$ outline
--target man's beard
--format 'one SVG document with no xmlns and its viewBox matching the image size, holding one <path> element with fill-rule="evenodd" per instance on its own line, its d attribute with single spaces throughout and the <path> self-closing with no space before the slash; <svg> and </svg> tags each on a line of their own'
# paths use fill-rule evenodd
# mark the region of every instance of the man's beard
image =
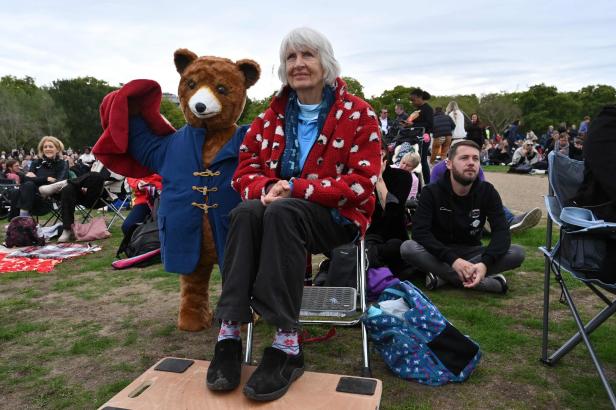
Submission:
<svg viewBox="0 0 616 410">
<path fill-rule="evenodd" d="M 471 185 L 475 180 L 477 175 L 476 173 L 473 177 L 467 176 L 466 177 L 464 173 L 458 173 L 455 168 L 452 168 L 451 171 L 454 180 L 461 184 L 461 185 L 466 186 Z"/>
</svg>

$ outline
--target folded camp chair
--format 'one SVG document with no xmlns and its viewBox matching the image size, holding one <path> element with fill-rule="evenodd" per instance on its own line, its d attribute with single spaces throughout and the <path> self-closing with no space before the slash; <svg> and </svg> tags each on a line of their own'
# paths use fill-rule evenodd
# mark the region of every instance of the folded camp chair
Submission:
<svg viewBox="0 0 616 410">
<path fill-rule="evenodd" d="M 553 366 L 582 340 L 585 344 L 611 402 L 616 409 L 616 398 L 603 370 L 602 366 L 589 339 L 591 333 L 616 311 L 616 283 L 605 283 L 593 277 L 586 268 L 582 273 L 580 264 L 583 258 L 587 269 L 594 257 L 597 263 L 601 262 L 601 251 L 605 252 L 605 243 L 608 238 L 616 238 L 616 223 L 607 223 L 594 217 L 591 211 L 582 208 L 564 207 L 566 201 L 575 195 L 583 180 L 584 162 L 573 160 L 559 153 L 551 152 L 548 157 L 549 194 L 544 198 L 548 214 L 546 233 L 546 245 L 539 248 L 545 257 L 543 332 L 541 361 L 548 365 Z M 561 296 L 568 305 L 579 331 L 548 357 L 549 303 L 550 281 L 552 273 L 563 291 Z M 573 299 L 563 279 L 562 272 L 566 272 L 589 287 L 607 306 L 584 326 Z M 552 247 L 552 234 L 553 224 L 558 225 L 560 232 L 558 242 Z M 579 252 L 572 251 L 575 247 Z"/>
<path fill-rule="evenodd" d="M 302 302 L 300 313 L 300 324 L 329 324 L 341 326 L 354 326 L 359 324 L 361 329 L 363 367 L 361 373 L 362 377 L 371 377 L 371 372 L 369 364 L 368 343 L 367 331 L 360 319 L 362 313 L 366 311 L 367 307 L 366 299 L 367 291 L 366 283 L 367 259 L 364 241 L 362 237 L 356 241 L 357 258 L 357 288 L 349 287 L 336 287 L 304 286 Z M 251 364 L 252 357 L 253 323 L 248 323 L 247 328 L 246 348 L 244 360 L 245 364 Z"/>
</svg>

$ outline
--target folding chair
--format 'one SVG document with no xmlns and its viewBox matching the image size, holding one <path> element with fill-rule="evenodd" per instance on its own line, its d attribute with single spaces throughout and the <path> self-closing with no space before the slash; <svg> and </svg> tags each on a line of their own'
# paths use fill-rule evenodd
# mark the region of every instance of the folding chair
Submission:
<svg viewBox="0 0 616 410">
<path fill-rule="evenodd" d="M 20 187 L 16 184 L 14 180 L 1 178 L 0 181 L 0 220 L 8 217 L 10 210 L 11 205 L 12 191 Z"/>
<path fill-rule="evenodd" d="M 105 183 L 104 189 L 100 199 L 99 200 L 105 211 L 109 211 L 113 213 L 112 219 L 107 226 L 109 230 L 117 218 L 123 222 L 127 217 L 121 213 L 122 209 L 127 208 L 130 203 L 131 197 L 128 193 L 130 190 L 125 187 L 126 182 L 125 178 L 120 176 L 117 174 L 112 174 L 112 178 L 116 175 L 122 179 L 113 179 Z"/>
<path fill-rule="evenodd" d="M 360 325 L 362 338 L 362 351 L 363 367 L 361 373 L 362 377 L 372 377 L 369 363 L 368 340 L 367 330 L 360 318 L 367 308 L 366 296 L 367 292 L 366 282 L 367 256 L 364 241 L 362 237 L 356 241 L 357 259 L 357 288 L 349 287 L 334 287 L 304 286 L 302 302 L 300 313 L 300 324 L 328 324 L 340 326 L 351 326 Z M 248 323 L 247 328 L 246 348 L 244 360 L 245 364 L 251 364 L 252 356 L 253 330 L 253 323 Z"/>
<path fill-rule="evenodd" d="M 545 257 L 543 329 L 541 362 L 553 366 L 582 340 L 585 344 L 611 402 L 616 409 L 616 398 L 603 370 L 602 366 L 589 339 L 591 333 L 616 312 L 616 299 L 610 299 L 606 293 L 616 294 L 616 283 L 605 283 L 582 272 L 576 263 L 578 262 L 567 250 L 570 240 L 580 239 L 582 235 L 591 240 L 598 246 L 609 238 L 616 238 L 616 223 L 608 223 L 596 219 L 589 210 L 580 208 L 564 207 L 565 201 L 573 197 L 582 183 L 583 178 L 584 162 L 573 160 L 559 153 L 551 152 L 548 157 L 549 194 L 545 198 L 548 217 L 546 232 L 546 245 L 539 248 Z M 562 294 L 578 328 L 578 332 L 548 357 L 549 304 L 550 280 L 552 272 L 561 288 Z M 608 305 L 584 326 L 573 299 L 561 274 L 563 271 L 571 274 L 573 278 L 581 281 Z M 553 223 L 560 228 L 559 240 L 552 248 L 552 235 Z M 582 254 L 592 256 L 592 248 L 586 248 Z"/>
</svg>

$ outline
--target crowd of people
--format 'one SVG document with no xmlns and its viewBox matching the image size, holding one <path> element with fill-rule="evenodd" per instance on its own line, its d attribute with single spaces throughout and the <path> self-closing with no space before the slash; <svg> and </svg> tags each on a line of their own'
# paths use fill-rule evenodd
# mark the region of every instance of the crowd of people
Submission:
<svg viewBox="0 0 616 410">
<path fill-rule="evenodd" d="M 99 198 L 111 199 L 114 194 L 103 189 L 105 185 L 122 182 L 124 178 L 105 169 L 92 153 L 90 147 L 84 147 L 83 151 L 74 151 L 70 148 L 66 149 L 62 141 L 52 136 L 45 136 L 40 139 L 36 152 L 33 148 L 27 152 L 23 149 L 16 149 L 7 154 L 4 150 L 0 155 L 0 181 L 9 188 L 8 193 L 3 198 L 9 202 L 8 220 L 18 217 L 40 216 L 49 213 L 54 205 L 58 207 L 62 226 L 57 241 L 61 243 L 75 240 L 73 229 L 76 207 L 80 205 L 88 208 L 105 206 Z M 140 179 L 132 179 L 126 182 L 132 192 L 133 206 L 122 227 L 123 232 L 128 232 L 131 226 L 143 221 L 150 214 L 144 198 L 148 187 L 153 186 L 157 191 L 161 189 L 160 177 L 156 175 Z"/>
<path fill-rule="evenodd" d="M 348 92 L 329 40 L 313 29 L 294 29 L 281 41 L 279 77 L 283 85 L 264 113 L 253 120 L 239 154 L 239 164 L 233 176 L 232 187 L 242 194 L 243 202 L 231 212 L 222 273 L 222 289 L 215 316 L 220 324 L 219 336 L 206 377 L 207 388 L 218 391 L 233 390 L 239 385 L 242 361 L 241 325 L 252 320 L 254 311 L 277 329 L 271 346 L 265 348 L 261 362 L 244 386 L 244 394 L 257 401 L 279 399 L 304 371 L 304 353 L 298 339 L 299 318 L 307 255 L 322 253 L 365 236 L 372 266 L 387 265 L 397 274 L 412 272 L 423 274 L 430 290 L 446 285 L 495 293 L 507 293 L 508 285 L 502 272 L 519 267 L 524 259 L 523 248 L 512 243 L 512 232 L 538 224 L 542 212 L 536 209 L 514 216 L 502 202 L 498 191 L 485 179 L 480 165 L 498 163 L 538 167 L 551 149 L 573 157 L 580 156 L 588 123 L 586 118 L 578 129 L 548 130 L 549 135 L 538 138 L 531 132 L 519 138 L 519 122 L 514 121 L 502 136 L 490 134 L 476 112 L 467 117 L 453 100 L 444 108 L 429 105 L 430 93 L 414 88 L 408 97 L 415 110 L 408 115 L 401 103 L 394 106 L 395 117 L 390 118 L 388 106 L 375 115 L 368 103 Z M 41 138 L 37 151 L 2 153 L 2 175 L 20 185 L 12 201 L 12 216 L 35 214 L 48 197 L 55 196 L 62 203 L 64 230 L 60 240 L 72 240 L 71 225 L 76 203 L 91 206 L 105 179 L 90 169 L 96 160 L 87 147 L 82 154 L 64 149 L 62 142 L 50 136 Z M 160 178 L 131 180 L 137 199 L 147 185 L 160 189 Z M 149 212 L 140 198 L 129 223 L 142 218 Z M 489 225 L 490 241 L 485 247 L 481 241 Z M 280 138 L 275 150 L 263 142 Z"/>
</svg>

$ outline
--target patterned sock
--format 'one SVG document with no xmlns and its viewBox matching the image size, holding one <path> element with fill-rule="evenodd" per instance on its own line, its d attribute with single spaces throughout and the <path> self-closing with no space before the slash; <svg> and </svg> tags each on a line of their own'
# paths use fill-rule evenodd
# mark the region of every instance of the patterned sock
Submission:
<svg viewBox="0 0 616 410">
<path fill-rule="evenodd" d="M 229 321 L 223 320 L 220 329 L 218 337 L 218 341 L 229 339 L 233 339 L 240 340 L 240 326 L 239 322 L 233 321 Z"/>
<path fill-rule="evenodd" d="M 281 350 L 289 355 L 298 355 L 300 351 L 299 345 L 298 334 L 298 330 L 287 330 L 277 329 L 274 341 L 271 347 Z"/>
<path fill-rule="evenodd" d="M 19 216 L 30 216 L 30 212 L 26 210 L 20 210 L 20 212 Z"/>
</svg>

